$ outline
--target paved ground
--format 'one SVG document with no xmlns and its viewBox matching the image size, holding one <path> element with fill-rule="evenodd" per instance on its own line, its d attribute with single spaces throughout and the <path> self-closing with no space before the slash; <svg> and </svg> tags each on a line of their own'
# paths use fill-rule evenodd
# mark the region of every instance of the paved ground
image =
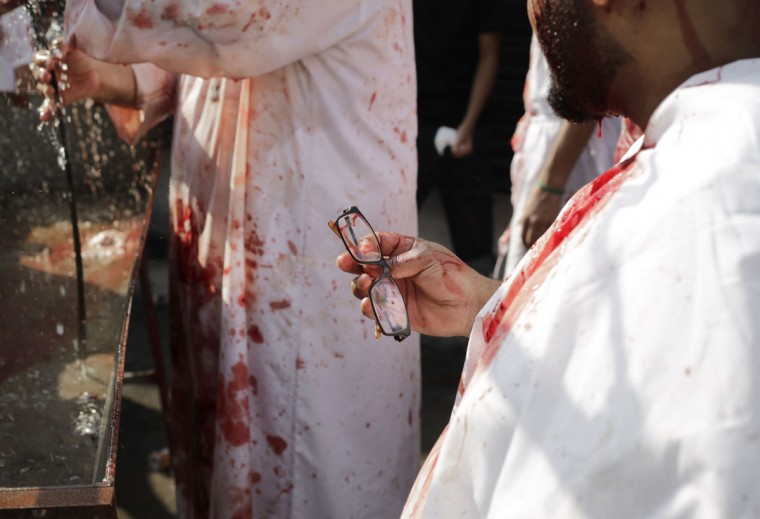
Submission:
<svg viewBox="0 0 760 519">
<path fill-rule="evenodd" d="M 120 519 L 159 519 L 176 517 L 173 482 L 169 473 L 149 470 L 148 454 L 166 445 L 160 402 L 156 386 L 139 377 L 125 380 L 123 395 L 116 479 L 116 493 Z M 447 422 L 454 399 L 466 347 L 466 338 L 441 339 L 422 337 L 422 451 L 426 454 Z M 152 226 L 147 248 L 154 298 L 158 300 L 157 309 L 164 348 L 167 342 L 167 310 L 166 224 L 168 217 L 166 205 L 168 172 L 164 170 L 157 191 Z M 149 346 L 142 295 L 138 290 L 133 307 L 126 361 L 127 372 L 138 373 L 152 369 L 152 359 Z M 435 194 L 420 210 L 420 236 L 445 244 L 450 242 L 439 200 Z M 494 219 L 496 232 L 503 230 L 508 220 L 510 208 L 506 195 L 497 192 L 494 196 Z"/>
</svg>

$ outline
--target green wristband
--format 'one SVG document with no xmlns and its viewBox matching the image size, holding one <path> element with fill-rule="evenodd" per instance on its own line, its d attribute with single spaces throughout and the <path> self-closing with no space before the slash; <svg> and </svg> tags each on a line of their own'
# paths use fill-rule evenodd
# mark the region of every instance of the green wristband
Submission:
<svg viewBox="0 0 760 519">
<path fill-rule="evenodd" d="M 539 188 L 541 190 L 548 193 L 559 196 L 563 196 L 565 194 L 565 190 L 563 189 L 558 188 L 550 186 L 544 183 L 540 183 Z"/>
</svg>

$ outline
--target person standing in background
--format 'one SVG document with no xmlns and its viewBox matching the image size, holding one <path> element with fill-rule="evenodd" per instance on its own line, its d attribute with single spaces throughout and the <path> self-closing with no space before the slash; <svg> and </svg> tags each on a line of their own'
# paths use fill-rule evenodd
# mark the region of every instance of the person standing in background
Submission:
<svg viewBox="0 0 760 519">
<path fill-rule="evenodd" d="M 512 140 L 514 155 L 511 166 L 513 216 L 508 228 L 499 240 L 500 261 L 506 259 L 504 275 L 510 275 L 527 251 L 550 226 L 567 200 L 579 189 L 612 166 L 616 143 L 621 134 L 620 122 L 613 118 L 604 118 L 601 123 L 590 122 L 576 124 L 565 121 L 555 114 L 548 102 L 550 76 L 545 57 L 534 34 L 531 42 L 530 61 L 524 92 L 525 115 L 521 119 Z"/>
<path fill-rule="evenodd" d="M 421 206 L 434 188 L 438 186 L 455 252 L 478 271 L 487 272 L 493 265 L 492 192 L 490 160 L 478 127 L 498 73 L 500 45 L 506 14 L 506 0 L 475 0 L 464 2 L 457 0 L 413 0 L 416 60 L 418 83 L 418 115 L 419 133 L 417 141 L 419 172 L 418 179 L 417 202 Z"/>
<path fill-rule="evenodd" d="M 343 282 L 332 260 L 340 249 L 324 222 L 346 205 L 357 204 L 377 224 L 416 231 L 415 84 L 410 0 L 262 0 L 244 3 L 221 1 L 68 0 L 66 8 L 66 40 L 80 50 L 68 50 L 65 102 L 90 97 L 109 104 L 111 116 L 126 140 L 134 142 L 149 127 L 172 113 L 174 117 L 170 195 L 171 229 L 171 323 L 173 374 L 170 412 L 171 442 L 180 517 L 397 518 L 419 464 L 420 340 L 415 336 L 400 344 L 386 337 L 380 343 L 339 289 Z"/>
</svg>

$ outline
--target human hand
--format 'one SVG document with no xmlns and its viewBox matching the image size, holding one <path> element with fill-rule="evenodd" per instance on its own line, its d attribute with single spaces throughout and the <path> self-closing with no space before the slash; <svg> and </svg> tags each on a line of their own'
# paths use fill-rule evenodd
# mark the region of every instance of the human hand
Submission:
<svg viewBox="0 0 760 519">
<path fill-rule="evenodd" d="M 461 158 L 471 154 L 473 150 L 473 130 L 464 125 L 461 125 L 457 130 L 457 136 L 456 141 L 451 149 L 452 155 L 455 158 Z"/>
<path fill-rule="evenodd" d="M 523 221 L 522 238 L 524 245 L 529 248 L 546 232 L 556 219 L 563 206 L 563 196 L 558 194 L 548 192 L 538 188 L 533 191 L 529 200 L 526 205 L 526 215 Z"/>
<path fill-rule="evenodd" d="M 50 119 L 58 108 L 58 103 L 62 101 L 64 106 L 69 105 L 88 98 L 97 98 L 102 96 L 101 70 L 102 62 L 92 58 L 83 52 L 58 42 L 52 52 L 40 51 L 35 56 L 36 76 L 39 82 L 38 90 L 42 92 L 46 99 L 40 110 L 40 119 L 46 121 Z M 57 87 L 60 98 L 56 99 L 56 88 L 54 83 Z"/>
<path fill-rule="evenodd" d="M 423 334 L 441 336 L 468 335 L 477 313 L 500 285 L 499 281 L 480 275 L 447 249 L 439 244 L 394 233 L 377 233 L 383 256 L 387 257 L 391 273 L 399 288 L 406 304 L 411 328 Z M 368 294 L 371 284 L 383 272 L 379 266 L 361 266 L 354 262 L 349 253 L 345 252 L 338 257 L 336 263 L 341 270 L 358 275 L 351 284 L 353 295 L 361 300 L 360 308 L 365 317 L 375 320 Z"/>
</svg>

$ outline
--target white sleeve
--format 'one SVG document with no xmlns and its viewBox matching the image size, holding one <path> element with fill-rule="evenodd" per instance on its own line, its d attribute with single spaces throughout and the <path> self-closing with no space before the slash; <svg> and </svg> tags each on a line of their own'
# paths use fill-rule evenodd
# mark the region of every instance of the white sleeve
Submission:
<svg viewBox="0 0 760 519">
<path fill-rule="evenodd" d="M 96 58 L 117 63 L 150 62 L 168 71 L 204 77 L 221 76 L 240 78 L 262 75 L 328 48 L 359 30 L 382 5 L 384 0 L 121 0 L 68 0 L 66 7 L 65 29 L 67 41 Z"/>
</svg>

